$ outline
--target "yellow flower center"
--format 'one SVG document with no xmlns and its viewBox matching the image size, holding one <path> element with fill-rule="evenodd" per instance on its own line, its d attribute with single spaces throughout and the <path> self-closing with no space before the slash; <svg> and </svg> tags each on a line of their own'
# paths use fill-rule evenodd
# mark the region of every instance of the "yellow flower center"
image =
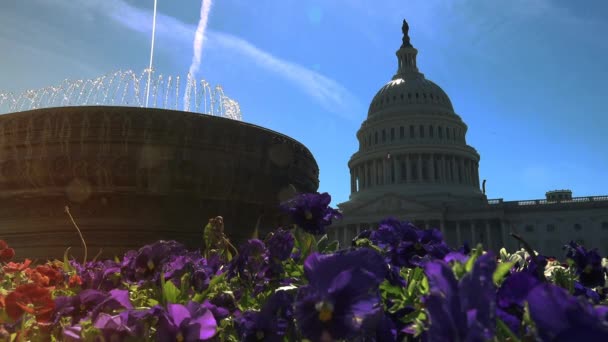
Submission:
<svg viewBox="0 0 608 342">
<path fill-rule="evenodd" d="M 152 260 L 150 260 L 149 262 L 148 260 L 147 266 L 149 270 L 153 270 L 155 266 Z"/>
<path fill-rule="evenodd" d="M 264 338 L 264 332 L 262 331 L 258 331 L 257 330 L 256 335 L 257 340 L 263 340 Z"/>
<path fill-rule="evenodd" d="M 319 312 L 319 320 L 323 322 L 327 322 L 331 320 L 333 315 L 334 308 L 332 304 L 328 302 L 324 301 L 320 302 L 315 305 L 316 310 Z"/>
<path fill-rule="evenodd" d="M 176 337 L 176 341 L 179 342 L 183 342 L 184 340 L 184 338 L 181 332 L 179 332 Z"/>
<path fill-rule="evenodd" d="M 592 265 L 587 265 L 584 270 L 584 273 L 591 273 L 593 268 Z"/>
<path fill-rule="evenodd" d="M 422 249 L 422 245 L 418 242 L 417 242 L 414 247 L 417 251 L 418 250 Z"/>
<path fill-rule="evenodd" d="M 305 217 L 307 220 L 311 220 L 313 217 L 312 213 L 308 210 L 305 213 Z"/>
</svg>

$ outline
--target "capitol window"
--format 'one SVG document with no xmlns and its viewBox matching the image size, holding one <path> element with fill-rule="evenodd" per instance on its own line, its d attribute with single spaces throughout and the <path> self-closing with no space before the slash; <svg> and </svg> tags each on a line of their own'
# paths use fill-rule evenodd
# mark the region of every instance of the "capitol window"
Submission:
<svg viewBox="0 0 608 342">
<path fill-rule="evenodd" d="M 429 136 L 432 138 L 434 135 L 434 131 L 433 126 L 429 126 Z"/>
<path fill-rule="evenodd" d="M 374 143 L 377 144 L 378 142 L 378 132 L 375 132 Z"/>
<path fill-rule="evenodd" d="M 605 221 L 601 223 L 601 226 L 603 230 L 608 230 L 608 221 Z"/>
<path fill-rule="evenodd" d="M 423 138 L 424 138 L 424 126 L 422 125 L 420 125 L 419 128 L 420 137 Z"/>
<path fill-rule="evenodd" d="M 400 137 L 401 139 L 404 138 L 404 128 L 402 125 L 400 128 Z"/>
<path fill-rule="evenodd" d="M 410 125 L 410 138 L 415 138 L 415 130 L 413 125 Z"/>
<path fill-rule="evenodd" d="M 547 232 L 554 232 L 555 230 L 555 225 L 553 224 L 547 224 L 546 228 Z"/>
<path fill-rule="evenodd" d="M 443 137 L 443 131 L 441 126 L 439 126 L 438 129 L 438 135 L 441 140 Z"/>
<path fill-rule="evenodd" d="M 395 129 L 393 128 L 391 128 L 391 141 L 393 141 L 395 137 Z"/>
<path fill-rule="evenodd" d="M 383 128 L 382 133 L 382 141 L 383 143 L 386 142 L 386 132 Z"/>
<path fill-rule="evenodd" d="M 534 226 L 532 225 L 526 225 L 525 227 L 525 231 L 528 232 L 533 232 L 534 230 Z"/>
<path fill-rule="evenodd" d="M 450 139 L 450 132 L 449 128 L 446 128 L 446 138 L 449 139 Z"/>
<path fill-rule="evenodd" d="M 582 226 L 580 224 L 576 223 L 575 225 L 574 223 L 574 228 L 577 232 L 578 231 L 582 230 Z"/>
</svg>

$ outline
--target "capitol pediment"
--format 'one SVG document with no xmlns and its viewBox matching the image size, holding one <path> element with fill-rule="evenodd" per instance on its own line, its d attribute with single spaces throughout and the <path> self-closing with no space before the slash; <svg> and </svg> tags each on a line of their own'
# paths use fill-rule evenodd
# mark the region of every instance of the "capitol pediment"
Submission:
<svg viewBox="0 0 608 342">
<path fill-rule="evenodd" d="M 401 215 L 409 213 L 419 213 L 433 211 L 437 209 L 421 203 L 393 194 L 387 194 L 376 198 L 358 203 L 352 206 L 345 207 L 343 211 L 347 212 L 366 215 L 367 214 Z"/>
</svg>

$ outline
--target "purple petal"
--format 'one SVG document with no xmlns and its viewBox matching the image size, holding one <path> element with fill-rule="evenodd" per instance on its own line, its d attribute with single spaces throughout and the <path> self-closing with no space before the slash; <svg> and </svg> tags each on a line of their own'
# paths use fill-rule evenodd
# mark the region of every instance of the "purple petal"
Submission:
<svg viewBox="0 0 608 342">
<path fill-rule="evenodd" d="M 184 306 L 180 304 L 168 304 L 167 307 L 167 311 L 169 315 L 172 319 L 174 323 L 178 328 L 184 320 L 191 317 L 189 310 Z"/>
<path fill-rule="evenodd" d="M 200 328 L 199 339 L 204 340 L 209 339 L 215 335 L 217 327 L 217 322 L 213 315 L 211 311 L 207 310 L 203 315 L 196 318 L 192 320 L 190 324 L 198 324 Z"/>
</svg>

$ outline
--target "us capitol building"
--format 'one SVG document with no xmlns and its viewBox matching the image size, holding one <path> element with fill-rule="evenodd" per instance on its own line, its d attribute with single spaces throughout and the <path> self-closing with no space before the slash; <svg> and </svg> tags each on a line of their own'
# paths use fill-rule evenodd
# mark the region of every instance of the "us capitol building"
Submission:
<svg viewBox="0 0 608 342">
<path fill-rule="evenodd" d="M 480 185 L 479 170 L 480 154 L 466 142 L 467 125 L 455 111 L 449 97 L 438 85 L 427 79 L 417 68 L 417 50 L 410 42 L 408 24 L 403 20 L 403 43 L 397 52 L 398 68 L 392 79 L 377 92 L 370 104 L 367 117 L 356 134 L 360 148 L 349 160 L 351 194 L 348 201 L 337 205 L 345 218 L 330 227 L 329 236 L 347 245 L 362 230 L 375 228 L 382 219 L 389 217 L 410 221 L 420 228 L 436 227 L 440 229 L 449 245 L 454 248 L 468 241 L 472 247 L 480 242 L 487 248 L 497 252 L 503 245 L 510 253 L 519 247 L 518 241 L 510 236 L 511 232 L 517 233 L 530 243 L 534 249 L 545 255 L 563 257 L 562 246 L 573 239 L 588 248 L 598 248 L 603 255 L 608 254 L 608 196 L 573 197 L 570 190 L 547 191 L 545 199 L 518 201 L 504 201 L 500 199 L 486 199 L 484 182 Z"/>
</svg>

